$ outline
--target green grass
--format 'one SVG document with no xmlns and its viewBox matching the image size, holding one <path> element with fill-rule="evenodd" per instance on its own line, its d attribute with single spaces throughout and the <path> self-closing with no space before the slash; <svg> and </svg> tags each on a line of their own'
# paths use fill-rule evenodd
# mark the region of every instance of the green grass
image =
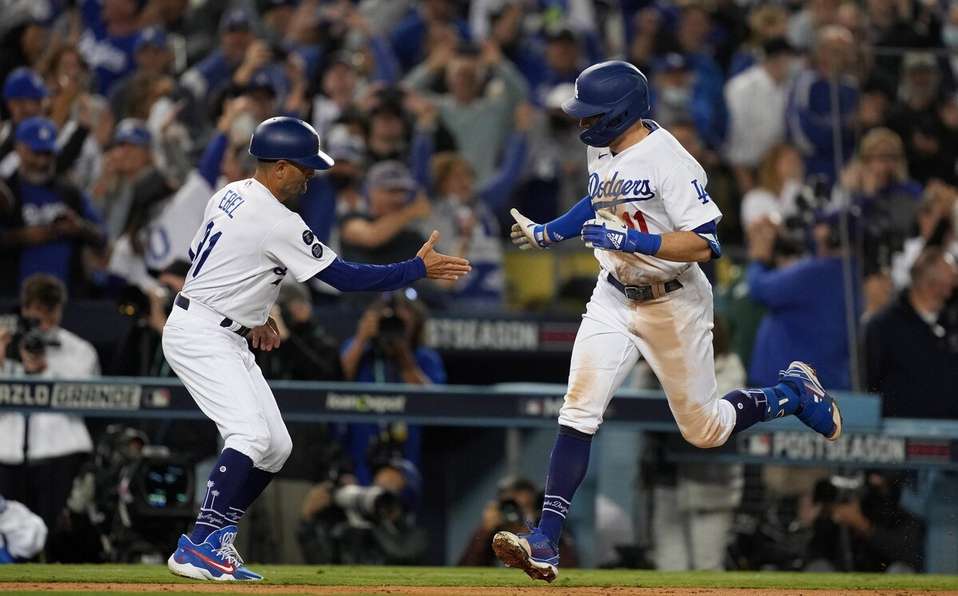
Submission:
<svg viewBox="0 0 958 596">
<path fill-rule="evenodd" d="M 780 588 L 850 590 L 861 589 L 958 590 L 958 576 L 916 575 L 846 574 L 715 572 L 674 573 L 630 570 L 564 570 L 554 585 L 562 587 L 610 587 L 617 586 L 713 588 Z M 251 565 L 252 569 L 263 574 L 272 585 L 352 586 L 380 587 L 385 586 L 450 586 L 515 587 L 536 585 L 517 570 L 498 568 L 456 568 L 263 566 Z M 163 565 L 45 565 L 27 564 L 0 566 L 0 592 L 6 582 L 172 583 L 187 582 L 170 574 Z"/>
</svg>

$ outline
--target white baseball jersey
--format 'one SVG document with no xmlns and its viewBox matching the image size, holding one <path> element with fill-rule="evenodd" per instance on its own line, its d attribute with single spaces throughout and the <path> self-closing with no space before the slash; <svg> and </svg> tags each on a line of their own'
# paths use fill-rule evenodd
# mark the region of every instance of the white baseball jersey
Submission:
<svg viewBox="0 0 958 596">
<path fill-rule="evenodd" d="M 190 245 L 191 266 L 182 294 L 249 328 L 265 324 L 270 309 L 278 296 L 280 284 L 288 270 L 298 282 L 303 282 L 317 274 L 333 262 L 337 255 L 317 240 L 300 216 L 286 207 L 261 183 L 251 178 L 229 184 L 213 195 L 207 203 L 202 224 L 196 232 Z"/>
<path fill-rule="evenodd" d="M 646 121 L 652 132 L 640 142 L 615 155 L 607 148 L 589 147 L 587 153 L 589 173 L 588 190 L 594 210 L 613 216 L 631 229 L 657 234 L 679 231 L 691 231 L 709 222 L 718 221 L 722 214 L 706 191 L 707 177 L 704 170 L 670 133 L 653 122 Z M 601 266 L 625 284 L 634 284 L 669 281 L 676 278 L 693 264 L 667 261 L 652 256 L 596 249 L 595 255 Z M 705 236 L 711 242 L 717 242 L 717 238 Z"/>
</svg>

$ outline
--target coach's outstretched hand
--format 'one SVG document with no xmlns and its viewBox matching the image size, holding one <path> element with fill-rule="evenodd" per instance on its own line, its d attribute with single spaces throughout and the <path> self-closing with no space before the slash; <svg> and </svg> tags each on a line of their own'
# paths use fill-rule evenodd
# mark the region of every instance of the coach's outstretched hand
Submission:
<svg viewBox="0 0 958 596">
<path fill-rule="evenodd" d="M 469 261 L 463 258 L 449 256 L 435 251 L 434 246 L 440 237 L 439 231 L 433 230 L 429 238 L 416 255 L 424 260 L 427 272 L 427 277 L 431 279 L 454 281 L 467 274 L 471 269 Z"/>
</svg>

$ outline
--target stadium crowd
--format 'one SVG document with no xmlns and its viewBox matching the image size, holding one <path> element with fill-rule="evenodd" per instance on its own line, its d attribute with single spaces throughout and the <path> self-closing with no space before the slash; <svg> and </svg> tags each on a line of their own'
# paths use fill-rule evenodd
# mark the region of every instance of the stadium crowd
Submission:
<svg viewBox="0 0 958 596">
<path fill-rule="evenodd" d="M 249 176 L 255 164 L 246 151 L 254 125 L 271 115 L 294 115 L 312 123 L 337 165 L 312 180 L 294 207 L 319 239 L 350 260 L 383 264 L 413 255 L 431 228 L 442 232 L 439 250 L 469 258 L 474 272 L 459 283 L 417 286 L 416 291 L 370 300 L 353 337 L 340 346 L 315 319 L 312 309 L 340 298 L 324 284 L 285 287 L 274 313 L 286 345 L 259 360 L 268 378 L 449 383 L 440 355 L 421 341 L 427 309 L 496 311 L 508 307 L 509 280 L 504 269 L 511 206 L 542 222 L 566 210 L 586 192 L 586 164 L 576 125 L 560 109 L 581 69 L 600 60 L 622 57 L 644 70 L 653 91 L 653 118 L 672 133 L 709 172 L 708 192 L 724 212 L 718 232 L 728 255 L 707 270 L 716 287 L 717 311 L 728 330 L 726 354 L 737 356 L 738 384 L 769 385 L 792 358 L 814 362 L 826 387 L 879 392 L 887 416 L 958 419 L 958 400 L 947 399 L 958 385 L 958 238 L 958 54 L 958 2 L 946 0 L 421 0 L 205 0 L 0 0 L 0 297 L 20 315 L 0 335 L 4 376 L 90 377 L 98 374 L 172 376 L 159 347 L 165 316 L 188 271 L 188 248 L 210 194 L 225 183 Z M 59 415 L 21 416 L 0 415 L 0 493 L 28 505 L 53 529 L 93 440 L 80 418 Z M 351 425 L 328 430 L 349 463 L 348 482 L 410 486 L 419 457 L 416 428 Z M 129 305 L 138 321 L 108 362 L 100 362 L 87 341 L 59 326 L 65 303 L 79 299 Z M 303 544 L 322 541 L 315 519 L 334 500 L 330 489 L 312 494 L 304 510 Z M 399 445 L 393 456 L 370 461 L 370 444 Z M 473 551 L 462 560 L 480 562 L 487 553 Z"/>
</svg>

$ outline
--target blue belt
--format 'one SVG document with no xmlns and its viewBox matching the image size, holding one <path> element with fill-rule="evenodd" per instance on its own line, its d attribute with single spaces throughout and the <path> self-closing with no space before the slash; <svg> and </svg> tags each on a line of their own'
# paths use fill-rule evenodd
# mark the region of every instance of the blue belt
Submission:
<svg viewBox="0 0 958 596">
<path fill-rule="evenodd" d="M 661 283 L 633 286 L 624 284 L 617 279 L 609 272 L 606 278 L 609 284 L 613 286 L 630 300 L 638 302 L 642 302 L 658 298 L 683 287 L 680 281 L 676 279 Z"/>
<path fill-rule="evenodd" d="M 180 294 L 178 294 L 175 300 L 175 305 L 185 310 L 188 310 L 190 306 L 190 299 Z M 239 328 L 229 330 L 245 338 L 250 333 L 251 329 L 244 326 L 239 326 Z M 222 328 L 232 328 L 235 322 L 229 318 L 223 318 L 221 322 L 219 323 Z"/>
</svg>

